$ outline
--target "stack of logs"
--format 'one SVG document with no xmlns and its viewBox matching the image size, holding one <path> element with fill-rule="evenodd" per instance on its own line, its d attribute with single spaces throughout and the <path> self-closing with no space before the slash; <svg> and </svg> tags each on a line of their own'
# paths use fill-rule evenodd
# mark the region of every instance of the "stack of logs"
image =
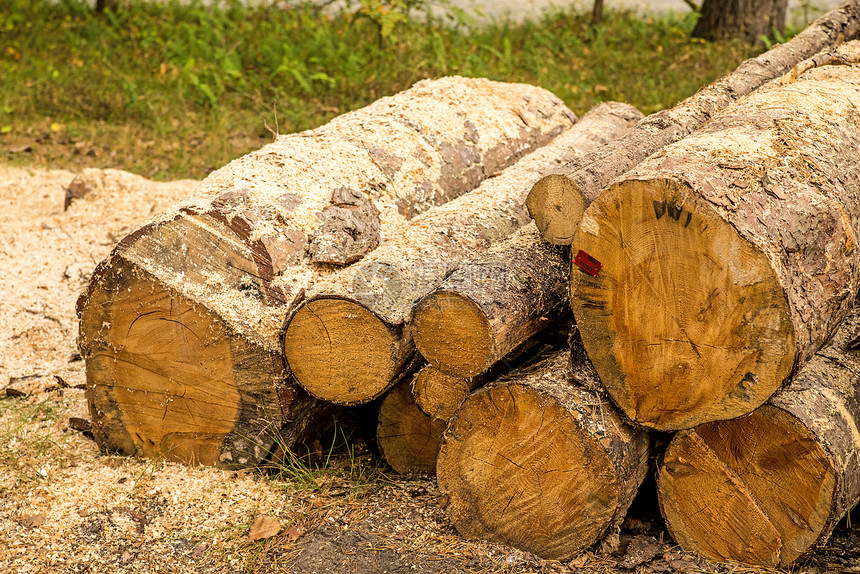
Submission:
<svg viewBox="0 0 860 574">
<path fill-rule="evenodd" d="M 669 530 L 681 546 L 713 559 L 783 567 L 827 538 L 837 522 L 860 498 L 860 312 L 852 309 L 860 278 L 860 65 L 858 37 L 860 4 L 853 1 L 821 18 L 793 40 L 751 60 L 676 106 L 646 118 L 626 104 L 604 103 L 578 119 L 554 95 L 536 87 L 460 78 L 426 81 L 311 131 L 285 136 L 209 175 L 190 199 L 126 237 L 98 267 L 77 308 L 94 436 L 105 450 L 205 465 L 258 465 L 319 435 L 340 409 L 378 400 L 377 444 L 396 472 L 435 471 L 451 520 L 462 535 L 507 543 L 551 559 L 568 559 L 617 529 L 655 460 L 656 433 L 675 432 L 657 467 L 659 499 Z"/>
</svg>

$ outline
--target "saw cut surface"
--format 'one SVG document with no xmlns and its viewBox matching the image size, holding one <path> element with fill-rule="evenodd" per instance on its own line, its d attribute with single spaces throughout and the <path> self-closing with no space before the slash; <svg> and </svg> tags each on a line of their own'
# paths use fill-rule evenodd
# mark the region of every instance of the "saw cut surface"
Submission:
<svg viewBox="0 0 860 574">
<path fill-rule="evenodd" d="M 661 505 L 672 535 L 685 549 L 698 552 L 713 560 L 732 561 L 765 566 L 786 566 L 811 547 L 818 538 L 829 516 L 835 489 L 835 471 L 822 448 L 799 421 L 787 412 L 767 404 L 748 416 L 733 420 L 710 423 L 678 434 L 670 444 L 659 472 L 659 486 Z"/>
<path fill-rule="evenodd" d="M 764 254 L 740 237 L 734 228 L 695 198 L 695 194 L 684 185 L 668 180 L 634 181 L 618 184 L 600 196 L 588 209 L 574 239 L 573 248 L 582 250 L 603 264 L 594 278 L 574 265 L 571 275 L 571 302 L 586 349 L 610 395 L 633 421 L 660 430 L 678 430 L 705 422 L 741 416 L 762 404 L 783 382 L 792 368 L 795 351 L 794 334 L 784 293 Z"/>
</svg>

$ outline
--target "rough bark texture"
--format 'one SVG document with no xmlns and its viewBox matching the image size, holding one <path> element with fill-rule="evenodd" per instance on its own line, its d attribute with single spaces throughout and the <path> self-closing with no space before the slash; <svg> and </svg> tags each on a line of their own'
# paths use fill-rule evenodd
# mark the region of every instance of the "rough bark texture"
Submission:
<svg viewBox="0 0 860 574">
<path fill-rule="evenodd" d="M 569 258 L 566 249 L 543 243 L 534 225 L 530 224 L 456 269 L 433 291 L 418 302 L 413 313 L 412 332 L 417 349 L 437 369 L 455 377 L 473 377 L 486 371 L 492 365 L 527 340 L 548 326 L 568 309 Z"/>
<path fill-rule="evenodd" d="M 649 115 L 623 137 L 572 162 L 540 180 L 529 193 L 527 205 L 545 241 L 557 244 L 569 244 L 586 207 L 611 182 L 663 147 L 688 135 L 731 104 L 771 80 L 781 76 L 803 60 L 834 47 L 843 41 L 856 38 L 860 29 L 860 2 L 854 0 L 820 18 L 791 40 L 741 64 L 734 72 L 718 80 L 671 108 Z"/>
<path fill-rule="evenodd" d="M 786 567 L 802 555 L 826 541 L 838 521 L 860 501 L 860 357 L 856 341 L 860 331 L 860 311 L 853 310 L 832 339 L 794 378 L 792 382 L 751 415 L 729 421 L 710 423 L 675 435 L 659 468 L 658 484 L 662 510 L 675 540 L 685 548 L 722 562 L 728 560 L 756 565 Z"/>
<path fill-rule="evenodd" d="M 649 433 L 628 426 L 617 411 L 600 395 L 577 387 L 568 379 L 568 354 L 563 351 L 521 371 L 516 372 L 473 393 L 458 409 L 445 431 L 437 463 L 437 478 L 440 490 L 447 499 L 446 512 L 461 535 L 508 544 L 549 559 L 569 560 L 620 524 L 650 466 L 651 444 Z"/>
<path fill-rule="evenodd" d="M 381 452 L 387 463 L 399 474 L 406 474 L 418 472 L 435 472 L 436 460 L 443 432 L 447 421 L 428 416 L 417 407 L 412 393 L 410 381 L 405 381 L 391 388 L 381 402 L 378 416 L 377 441 Z"/>
<path fill-rule="evenodd" d="M 279 336 L 289 305 L 319 272 L 317 263 L 345 263 L 358 259 L 413 215 L 467 191 L 526 152 L 549 141 L 572 123 L 571 112 L 555 97 L 540 88 L 475 79 L 445 78 L 420 82 L 411 89 L 335 119 L 316 130 L 285 136 L 213 173 L 201 183 L 195 196 L 122 240 L 96 273 L 79 303 L 81 352 L 86 360 L 91 410 L 98 442 L 104 449 L 204 463 L 253 464 L 266 455 L 273 434 L 311 399 L 287 379 Z"/>
<path fill-rule="evenodd" d="M 603 263 L 595 277 L 574 267 L 571 276 L 571 303 L 587 350 L 610 395 L 633 421 L 661 430 L 675 430 L 740 416 L 757 408 L 829 338 L 852 304 L 860 280 L 855 232 L 860 216 L 860 67 L 846 63 L 812 68 L 762 88 L 724 112 L 697 133 L 651 157 L 602 194 L 586 211 L 572 245 Z M 841 58 L 822 58 L 823 63 L 856 58 L 858 43 L 850 43 Z"/>
<path fill-rule="evenodd" d="M 699 17 L 691 36 L 711 40 L 722 40 L 737 39 L 750 44 L 760 43 L 762 37 L 770 37 L 774 30 L 783 31 L 786 23 L 788 0 L 703 0 Z"/>
<path fill-rule="evenodd" d="M 638 113 L 626 104 L 603 104 L 582 118 L 580 122 L 550 144 L 534 152 L 472 192 L 414 219 L 360 263 L 331 274 L 315 285 L 306 303 L 291 317 L 285 328 L 284 346 L 286 358 L 299 383 L 314 396 L 342 404 L 356 404 L 370 401 L 388 389 L 406 361 L 416 351 L 407 322 L 414 302 L 437 286 L 458 264 L 512 233 L 528 221 L 523 204 L 525 192 L 549 164 L 595 148 L 623 131 Z"/>
</svg>

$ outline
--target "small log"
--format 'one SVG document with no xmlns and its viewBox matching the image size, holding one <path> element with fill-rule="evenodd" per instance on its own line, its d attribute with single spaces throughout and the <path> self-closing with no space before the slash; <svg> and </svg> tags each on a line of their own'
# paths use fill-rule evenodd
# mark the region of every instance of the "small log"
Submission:
<svg viewBox="0 0 860 574">
<path fill-rule="evenodd" d="M 571 157 L 594 148 L 622 132 L 638 114 L 631 106 L 616 103 L 599 106 L 587 114 L 572 128 L 546 146 L 537 150 L 474 191 L 416 218 L 361 262 L 331 275 L 316 285 L 305 303 L 288 321 L 285 327 L 284 352 L 292 372 L 304 389 L 323 400 L 348 405 L 369 402 L 388 390 L 415 349 L 407 322 L 415 301 L 437 286 L 456 265 L 509 235 L 529 221 L 522 204 L 526 191 L 545 168 L 558 158 Z"/>
<path fill-rule="evenodd" d="M 377 442 L 383 456 L 392 469 L 399 474 L 426 473 L 435 473 L 437 455 L 447 420 L 429 416 L 418 408 L 411 389 L 411 382 L 407 380 L 394 386 L 387 392 L 380 405 L 378 416 Z"/>
<path fill-rule="evenodd" d="M 567 352 L 559 352 L 529 367 L 506 376 L 473 393 L 454 414 L 444 434 L 437 462 L 437 479 L 441 493 L 447 498 L 446 513 L 462 536 L 507 544 L 547 559 L 569 560 L 619 526 L 651 465 L 651 434 L 631 427 L 602 395 L 577 387 L 569 378 Z"/>
<path fill-rule="evenodd" d="M 729 421 L 715 422 L 675 434 L 659 467 L 658 488 L 661 508 L 673 537 L 681 546 L 715 560 L 784 568 L 826 541 L 836 524 L 860 501 L 860 354 L 857 343 L 860 332 L 860 311 L 854 309 L 831 340 L 788 385 L 752 414 Z"/>
<path fill-rule="evenodd" d="M 860 229 L 860 123 L 856 121 L 860 98 L 860 66 L 854 65 L 860 43 L 851 42 L 839 54 L 825 55 L 799 72 L 761 88 L 714 119 L 695 134 L 655 154 L 598 197 L 587 210 L 574 237 L 573 250 L 603 264 L 594 276 L 574 266 L 571 275 L 571 304 L 587 350 L 609 394 L 632 421 L 660 430 L 677 430 L 745 415 L 764 403 L 826 341 L 849 310 L 860 283 L 860 270 L 855 231 Z"/>
<path fill-rule="evenodd" d="M 413 383 L 413 392 L 416 404 L 421 411 L 432 418 L 448 421 L 459 406 L 475 388 L 487 382 L 484 377 L 457 377 L 449 375 L 431 365 L 426 365 L 417 374 Z"/>
<path fill-rule="evenodd" d="M 86 359 L 88 395 L 96 440 L 106 450 L 206 464 L 255 464 L 267 457 L 275 436 L 311 399 L 291 381 L 283 360 L 279 333 L 291 305 L 329 265 L 347 264 L 360 258 L 410 217 L 471 189 L 482 178 L 494 174 L 531 149 L 550 140 L 572 124 L 572 114 L 555 96 L 537 87 L 460 78 L 421 81 L 409 90 L 338 118 L 312 131 L 278 137 L 274 142 L 214 172 L 199 185 L 197 195 L 124 238 L 98 268 L 78 305 L 81 355 Z"/>
<path fill-rule="evenodd" d="M 538 181 L 528 195 L 527 206 L 545 241 L 561 245 L 569 245 L 585 209 L 608 184 L 663 147 L 688 135 L 707 122 L 717 113 L 769 81 L 779 77 L 804 60 L 820 52 L 834 48 L 844 41 L 857 38 L 860 31 L 860 2 L 853 0 L 818 19 L 787 43 L 778 45 L 757 57 L 746 60 L 733 72 L 717 80 L 671 108 L 649 115 L 623 137 L 568 164 Z"/>
<path fill-rule="evenodd" d="M 552 323 L 568 309 L 569 265 L 567 250 L 542 242 L 535 226 L 530 224 L 454 270 L 436 289 L 418 301 L 413 312 L 412 333 L 417 349 L 431 365 L 449 375 L 462 378 L 475 377 Z"/>
</svg>

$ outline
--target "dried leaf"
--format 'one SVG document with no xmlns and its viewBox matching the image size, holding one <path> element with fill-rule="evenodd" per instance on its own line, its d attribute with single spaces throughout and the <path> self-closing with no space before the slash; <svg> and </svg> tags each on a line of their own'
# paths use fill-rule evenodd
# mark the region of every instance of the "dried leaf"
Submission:
<svg viewBox="0 0 860 574">
<path fill-rule="evenodd" d="M 280 532 L 281 526 L 279 521 L 275 518 L 268 516 L 260 515 L 255 520 L 250 529 L 248 540 L 253 541 L 269 538 L 274 536 Z"/>
<path fill-rule="evenodd" d="M 294 541 L 298 538 L 305 533 L 305 528 L 301 525 L 292 525 L 284 532 L 290 541 Z"/>
</svg>

